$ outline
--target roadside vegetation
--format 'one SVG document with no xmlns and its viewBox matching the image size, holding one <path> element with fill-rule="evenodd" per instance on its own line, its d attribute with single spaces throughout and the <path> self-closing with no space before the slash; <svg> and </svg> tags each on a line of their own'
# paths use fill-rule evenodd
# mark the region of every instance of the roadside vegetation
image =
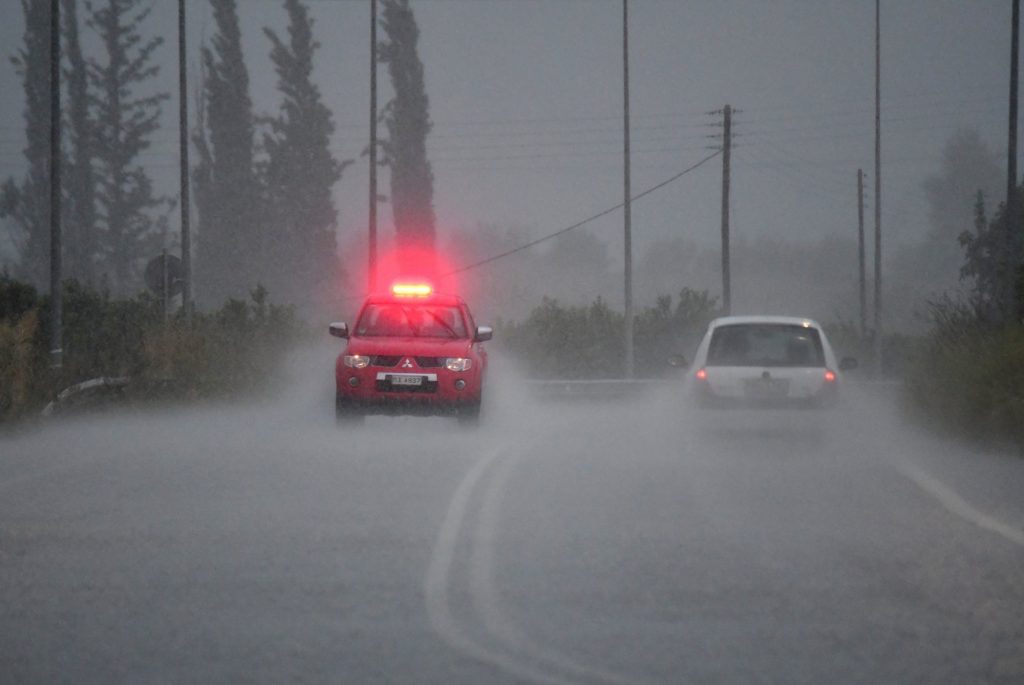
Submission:
<svg viewBox="0 0 1024 685">
<path fill-rule="evenodd" d="M 624 316 L 599 298 L 587 306 L 563 306 L 556 299 L 546 298 L 521 322 L 497 321 L 495 340 L 520 363 L 529 377 L 569 379 L 596 378 L 619 378 L 623 376 Z M 635 373 L 638 378 L 663 377 L 668 370 L 667 359 L 672 354 L 691 354 L 710 320 L 719 315 L 718 301 L 707 292 L 685 288 L 676 297 L 660 296 L 654 306 L 637 311 L 634 331 Z"/>
<path fill-rule="evenodd" d="M 269 304 L 267 291 L 260 286 L 251 292 L 249 301 L 230 300 L 217 311 L 196 314 L 190 329 L 179 316 L 164 319 L 161 301 L 146 293 L 131 299 L 113 299 L 107 294 L 67 281 L 64 292 L 64 358 L 61 370 L 49 368 L 49 298 L 40 296 L 31 286 L 0 275 L 0 423 L 36 415 L 64 389 L 81 382 L 102 377 L 127 379 L 118 391 L 128 402 L 187 401 L 256 394 L 272 385 L 281 372 L 284 354 L 305 332 L 291 308 Z"/>
<path fill-rule="evenodd" d="M 1024 221 L 1024 210 L 1018 198 L 1009 208 L 1003 203 L 991 221 L 986 217 L 983 194 L 979 192 L 975 204 L 974 231 L 963 231 L 960 237 L 964 258 L 961 275 L 971 288 L 968 296 L 960 301 L 947 298 L 932 304 L 932 332 L 911 367 L 906 386 L 911 407 L 931 426 L 991 443 L 1013 443 L 1024 452 L 1024 265 L 1024 237 L 1020 231 Z M 1022 189 L 1018 189 L 1015 196 L 1020 199 Z"/>
<path fill-rule="evenodd" d="M 911 368 L 905 383 L 912 410 L 928 425 L 939 430 L 994 444 L 1012 443 L 1024 451 L 1024 326 L 1019 323 L 995 324 L 987 320 L 967 304 L 945 301 L 934 306 L 934 328 Z"/>
</svg>

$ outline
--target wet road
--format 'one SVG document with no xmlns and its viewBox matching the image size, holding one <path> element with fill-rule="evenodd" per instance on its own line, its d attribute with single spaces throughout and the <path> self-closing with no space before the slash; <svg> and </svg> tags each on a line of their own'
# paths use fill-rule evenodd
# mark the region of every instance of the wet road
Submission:
<svg viewBox="0 0 1024 685">
<path fill-rule="evenodd" d="M 533 403 L 523 392 L 502 392 L 482 429 L 467 432 L 444 420 L 372 418 L 349 434 L 334 428 L 321 383 L 301 384 L 275 402 L 244 407 L 93 417 L 0 440 L 0 680 L 98 682 L 616 683 L 1024 682 L 1024 460 L 968 453 L 961 447 L 911 434 L 895 424 L 888 400 L 854 391 L 840 416 L 743 414 L 695 423 L 664 394 L 617 404 Z"/>
</svg>

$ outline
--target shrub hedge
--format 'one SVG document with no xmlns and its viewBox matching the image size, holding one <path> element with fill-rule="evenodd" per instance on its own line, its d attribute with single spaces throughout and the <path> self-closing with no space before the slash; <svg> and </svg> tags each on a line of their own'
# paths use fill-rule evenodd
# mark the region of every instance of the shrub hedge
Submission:
<svg viewBox="0 0 1024 685">
<path fill-rule="evenodd" d="M 927 422 L 943 430 L 990 442 L 1012 442 L 1024 450 L 1024 324 L 995 325 L 987 323 L 966 308 L 946 303 L 935 310 L 935 329 L 908 370 L 906 386 L 911 406 Z"/>
<path fill-rule="evenodd" d="M 50 301 L 25 284 L 0 275 L 0 423 L 36 413 L 63 389 L 81 381 L 104 376 L 130 377 L 129 395 L 132 400 L 176 399 L 189 400 L 256 392 L 268 386 L 280 371 L 282 359 L 290 344 L 305 333 L 292 308 L 269 304 L 267 291 L 261 286 L 252 291 L 250 301 L 231 300 L 215 312 L 195 314 L 191 328 L 186 326 L 179 313 L 165 320 L 160 300 L 146 293 L 123 301 L 73 282 L 65 283 L 63 305 L 63 366 L 58 371 L 49 367 Z"/>
</svg>

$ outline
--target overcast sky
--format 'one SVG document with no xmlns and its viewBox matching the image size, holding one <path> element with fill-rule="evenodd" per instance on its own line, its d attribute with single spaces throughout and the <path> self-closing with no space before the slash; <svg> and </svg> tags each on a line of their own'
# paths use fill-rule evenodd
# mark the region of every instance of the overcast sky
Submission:
<svg viewBox="0 0 1024 685">
<path fill-rule="evenodd" d="M 630 24 L 634 193 L 657 183 L 708 155 L 716 117 L 705 113 L 728 103 L 741 110 L 734 120 L 733 230 L 737 240 L 763 236 L 794 240 L 856 232 L 855 175 L 858 167 L 873 170 L 874 1 L 866 0 L 630 0 Z M 435 202 L 441 230 L 483 223 L 530 228 L 536 235 L 554 231 L 622 200 L 622 113 L 621 2 L 617 0 L 414 0 L 434 129 L 428 144 L 436 178 Z M 927 228 L 922 180 L 937 169 L 942 146 L 957 127 L 975 127 L 995 149 L 1003 150 L 1006 138 L 1010 0 L 882 0 L 883 225 L 891 244 L 912 241 Z M 368 0 L 309 0 L 322 46 L 314 73 L 339 126 L 333 145 L 338 158 L 356 158 L 366 142 L 368 109 Z M 633 222 L 638 252 L 655 240 L 681 235 L 709 245 L 718 240 L 721 167 L 718 159 L 635 204 Z M 278 101 L 262 26 L 286 30 L 280 0 L 238 1 L 257 110 L 274 112 Z M 13 67 L 6 58 L 0 66 L 0 171 L 5 177 L 21 169 L 23 98 Z M 367 168 L 364 159 L 347 170 L 336 191 L 342 242 L 365 231 Z M 176 105 L 166 106 L 166 124 L 145 159 L 165 193 L 176 193 Z M 160 52 L 162 89 L 176 94 L 175 0 L 154 0 L 156 9 L 147 30 L 169 36 Z M 9 55 L 21 44 L 22 20 L 19 0 L 0 0 L 2 53 Z M 207 1 L 189 0 L 191 66 L 195 77 L 199 42 L 214 31 Z M 606 240 L 616 255 L 621 248 L 621 212 L 595 222 L 588 230 Z M 390 90 L 382 67 L 383 103 Z"/>
</svg>

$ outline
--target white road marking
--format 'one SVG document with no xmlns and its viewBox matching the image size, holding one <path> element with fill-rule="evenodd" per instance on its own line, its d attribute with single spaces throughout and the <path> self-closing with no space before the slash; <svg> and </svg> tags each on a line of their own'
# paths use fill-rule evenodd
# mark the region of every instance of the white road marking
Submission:
<svg viewBox="0 0 1024 685">
<path fill-rule="evenodd" d="M 922 489 L 941 503 L 947 510 L 965 520 L 981 528 L 997 534 L 1017 545 L 1024 546 L 1024 530 L 1008 524 L 978 510 L 950 488 L 933 476 L 917 467 L 905 463 L 896 465 L 897 469 Z"/>
<path fill-rule="evenodd" d="M 438 535 L 428 568 L 424 586 L 428 614 L 434 630 L 452 647 L 478 660 L 495 665 L 504 670 L 532 681 L 554 685 L 577 685 L 570 681 L 524 663 L 505 653 L 488 647 L 460 626 L 450 611 L 448 585 L 458 537 L 472 492 L 489 467 L 500 456 L 500 450 L 495 450 L 476 463 L 461 481 L 451 501 Z"/>
<path fill-rule="evenodd" d="M 528 637 L 524 631 L 504 614 L 500 606 L 499 595 L 494 583 L 495 571 L 497 523 L 506 483 L 512 468 L 518 460 L 518 455 L 500 461 L 485 491 L 470 560 L 470 589 L 474 605 L 479 613 L 485 627 L 492 636 L 508 647 L 533 660 L 538 661 L 590 683 L 607 683 L 613 685 L 636 685 L 640 682 L 603 669 L 585 666 L 558 652 L 542 647 Z"/>
</svg>

